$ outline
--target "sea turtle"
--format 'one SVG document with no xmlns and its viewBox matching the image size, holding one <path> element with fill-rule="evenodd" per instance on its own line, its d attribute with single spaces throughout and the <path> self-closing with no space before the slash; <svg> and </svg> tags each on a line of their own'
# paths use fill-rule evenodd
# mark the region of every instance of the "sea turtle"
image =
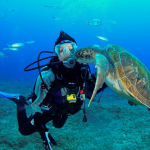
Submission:
<svg viewBox="0 0 150 150">
<path fill-rule="evenodd" d="M 75 55 L 78 62 L 85 63 L 94 63 L 96 68 L 97 68 L 97 77 L 94 91 L 88 106 L 90 106 L 91 103 L 98 89 L 102 86 L 104 82 L 106 83 L 108 87 L 121 96 L 129 100 L 131 103 L 144 105 L 150 108 L 150 73 L 149 71 L 143 63 L 133 55 L 121 47 L 116 45 L 109 44 L 104 47 L 101 47 L 97 45 L 87 47 L 78 49 Z"/>
</svg>

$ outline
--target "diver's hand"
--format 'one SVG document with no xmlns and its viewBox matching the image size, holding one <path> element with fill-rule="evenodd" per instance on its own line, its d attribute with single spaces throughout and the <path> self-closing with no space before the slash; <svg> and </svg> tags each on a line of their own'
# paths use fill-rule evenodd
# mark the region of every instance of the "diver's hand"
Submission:
<svg viewBox="0 0 150 150">
<path fill-rule="evenodd" d="M 48 112 L 52 115 L 56 114 L 56 113 L 58 109 L 55 105 L 49 106 L 41 105 L 40 107 L 42 112 Z"/>
</svg>

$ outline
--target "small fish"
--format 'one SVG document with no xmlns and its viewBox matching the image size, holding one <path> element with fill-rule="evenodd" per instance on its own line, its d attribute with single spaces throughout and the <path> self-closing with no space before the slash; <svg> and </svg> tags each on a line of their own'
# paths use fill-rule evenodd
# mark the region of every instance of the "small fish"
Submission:
<svg viewBox="0 0 150 150">
<path fill-rule="evenodd" d="M 102 40 L 107 41 L 108 41 L 108 39 L 104 37 L 100 36 L 98 36 L 96 37 Z"/>
<path fill-rule="evenodd" d="M 3 48 L 3 50 L 9 50 L 18 51 L 20 49 L 16 48 Z"/>
<path fill-rule="evenodd" d="M 101 25 L 101 21 L 98 19 L 94 19 L 92 20 L 88 22 L 86 22 L 90 25 L 97 26 Z"/>
<path fill-rule="evenodd" d="M 28 42 L 23 42 L 26 44 L 32 44 L 36 41 L 26 41 Z"/>
<path fill-rule="evenodd" d="M 13 9 L 6 9 L 9 11 L 16 11 Z"/>
<path fill-rule="evenodd" d="M 7 58 L 7 57 L 4 53 L 0 52 L 0 57 Z"/>
<path fill-rule="evenodd" d="M 0 14 L 0 18 L 4 17 L 4 16 L 1 12 Z"/>
<path fill-rule="evenodd" d="M 16 44 L 8 45 L 7 43 L 8 47 L 19 47 L 24 46 L 24 43 L 14 43 Z"/>
<path fill-rule="evenodd" d="M 52 18 L 58 21 L 62 20 L 62 18 L 58 17 L 54 17 Z"/>
</svg>

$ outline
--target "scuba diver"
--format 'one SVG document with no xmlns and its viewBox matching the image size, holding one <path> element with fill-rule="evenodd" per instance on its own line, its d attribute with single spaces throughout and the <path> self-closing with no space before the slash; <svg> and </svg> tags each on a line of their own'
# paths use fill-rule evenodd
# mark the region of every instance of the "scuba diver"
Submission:
<svg viewBox="0 0 150 150">
<path fill-rule="evenodd" d="M 77 43 L 73 38 L 63 31 L 60 31 L 60 34 L 58 38 L 55 43 L 55 48 L 54 46 L 56 56 L 53 56 L 45 67 L 43 67 L 41 73 L 37 78 L 34 86 L 33 93 L 27 97 L 21 95 L 17 95 L 9 94 L 2 92 L 0 92 L 0 96 L 7 98 L 13 101 L 17 104 L 17 116 L 19 131 L 22 135 L 29 135 L 35 132 L 39 132 L 40 136 L 43 141 L 44 148 L 47 150 L 52 150 L 52 145 L 57 145 L 56 142 L 48 131 L 46 124 L 47 122 L 52 121 L 54 127 L 58 128 L 62 128 L 67 120 L 68 116 L 73 115 L 82 109 L 84 114 L 83 121 L 86 122 L 87 120 L 85 110 L 85 99 L 90 98 L 94 88 L 96 79 L 94 74 L 91 74 L 88 64 L 84 64 L 78 63 L 75 59 L 75 55 L 77 48 Z M 32 110 L 32 114 L 28 119 L 26 113 L 25 105 L 31 105 Z M 104 90 L 107 86 L 105 83 L 102 88 L 98 92 L 98 93 Z"/>
</svg>

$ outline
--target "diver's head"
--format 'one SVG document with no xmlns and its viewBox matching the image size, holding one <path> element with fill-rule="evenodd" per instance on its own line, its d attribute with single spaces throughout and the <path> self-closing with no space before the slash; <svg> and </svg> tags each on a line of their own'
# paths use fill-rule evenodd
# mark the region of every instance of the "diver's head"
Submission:
<svg viewBox="0 0 150 150">
<path fill-rule="evenodd" d="M 75 40 L 73 38 L 63 31 L 60 31 L 60 34 L 58 38 L 55 43 L 55 53 L 57 54 L 60 61 L 64 61 L 68 59 L 69 58 L 74 58 L 75 60 L 75 55 L 77 48 L 77 44 Z"/>
</svg>

